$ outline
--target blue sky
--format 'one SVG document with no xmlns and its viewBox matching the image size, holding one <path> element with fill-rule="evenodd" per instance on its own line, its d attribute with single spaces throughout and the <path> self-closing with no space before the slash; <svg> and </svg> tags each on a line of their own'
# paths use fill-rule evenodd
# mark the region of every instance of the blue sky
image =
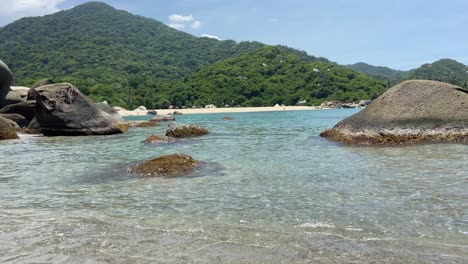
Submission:
<svg viewBox="0 0 468 264">
<path fill-rule="evenodd" d="M 468 0 L 287 0 L 155 0 L 103 0 L 108 4 L 135 14 L 156 19 L 179 29 L 197 36 L 205 34 L 225 39 L 232 39 L 237 41 L 254 40 L 269 44 L 281 44 L 307 51 L 311 55 L 326 57 L 341 64 L 348 64 L 362 61 L 375 65 L 380 65 L 405 70 L 417 67 L 422 64 L 444 58 L 452 58 L 468 65 Z M 3 6 L 0 12 L 0 25 L 4 25 L 24 16 L 35 16 L 51 13 L 61 9 L 67 9 L 87 1 L 84 0 L 0 0 Z"/>
</svg>

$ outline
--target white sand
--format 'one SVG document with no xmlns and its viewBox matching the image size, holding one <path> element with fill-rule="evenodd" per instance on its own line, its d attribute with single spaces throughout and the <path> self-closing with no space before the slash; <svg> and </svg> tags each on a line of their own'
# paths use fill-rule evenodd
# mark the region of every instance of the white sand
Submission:
<svg viewBox="0 0 468 264">
<path fill-rule="evenodd" d="M 183 114 L 202 114 L 225 113 L 232 113 L 255 112 L 263 112 L 286 111 L 294 111 L 317 110 L 321 108 L 314 106 L 286 106 L 284 107 L 246 107 L 224 108 L 215 108 L 205 109 L 207 108 L 199 109 L 154 109 L 159 114 L 169 114 L 177 111 Z M 149 110 L 121 110 L 117 112 L 122 116 L 145 116 Z"/>
</svg>

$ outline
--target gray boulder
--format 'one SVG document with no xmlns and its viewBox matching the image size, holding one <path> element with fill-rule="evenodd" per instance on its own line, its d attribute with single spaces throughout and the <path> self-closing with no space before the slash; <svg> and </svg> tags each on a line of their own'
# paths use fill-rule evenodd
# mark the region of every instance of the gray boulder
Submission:
<svg viewBox="0 0 468 264">
<path fill-rule="evenodd" d="M 41 86 L 34 89 L 37 93 L 36 97 L 37 101 L 35 109 L 36 111 L 36 118 L 42 132 L 46 136 L 60 136 L 89 135 L 106 135 L 110 134 L 123 133 L 119 126 L 118 121 L 109 114 L 99 109 L 98 106 L 71 84 L 67 83 L 60 83 Z"/>
<path fill-rule="evenodd" d="M 13 76 L 10 70 L 6 64 L 2 61 L 0 59 L 0 107 L 4 107 L 5 105 L 5 98 L 10 91 L 10 87 L 13 80 Z"/>
<path fill-rule="evenodd" d="M 5 100 L 5 105 L 17 104 L 23 102 L 27 101 L 21 97 L 21 96 L 16 93 L 12 91 L 11 91 L 6 95 Z"/>
<path fill-rule="evenodd" d="M 11 86 L 10 88 L 12 92 L 16 93 L 18 95 L 26 101 L 27 96 L 30 89 L 29 87 L 19 86 Z"/>
<path fill-rule="evenodd" d="M 14 114 L 15 113 L 11 114 L 0 114 L 0 117 L 14 121 L 17 124 L 22 128 L 24 128 L 28 126 L 29 122 L 24 116 L 18 114 Z"/>
<path fill-rule="evenodd" d="M 2 117 L 0 117 L 0 140 L 15 139 L 19 138 L 15 130 L 15 128 L 10 125 L 10 121 Z"/>
<path fill-rule="evenodd" d="M 33 119 L 35 115 L 35 107 L 36 101 L 25 101 L 27 102 L 23 102 L 15 104 L 8 105 L 0 109 L 0 113 L 5 114 L 17 114 L 21 115 L 27 119 L 29 121 Z"/>
<path fill-rule="evenodd" d="M 412 80 L 403 82 L 390 89 L 360 112 L 341 121 L 334 127 L 321 133 L 322 137 L 351 144 L 394 144 L 428 142 L 468 142 L 468 91 L 456 86 L 441 82 L 422 80 Z"/>
</svg>

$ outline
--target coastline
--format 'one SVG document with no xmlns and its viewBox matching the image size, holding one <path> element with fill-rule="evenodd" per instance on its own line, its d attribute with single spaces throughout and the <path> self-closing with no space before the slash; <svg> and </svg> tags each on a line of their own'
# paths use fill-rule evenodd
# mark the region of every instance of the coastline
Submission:
<svg viewBox="0 0 468 264">
<path fill-rule="evenodd" d="M 258 112 L 266 112 L 289 111 L 299 111 L 318 110 L 323 109 L 317 106 L 292 106 L 276 107 L 245 107 L 223 108 L 214 108 L 182 109 L 170 109 L 138 110 L 126 110 L 122 109 L 117 112 L 122 116 L 146 116 L 148 111 L 156 111 L 158 115 L 164 115 L 171 114 L 175 111 L 179 112 L 183 114 L 199 114 L 232 113 Z"/>
</svg>

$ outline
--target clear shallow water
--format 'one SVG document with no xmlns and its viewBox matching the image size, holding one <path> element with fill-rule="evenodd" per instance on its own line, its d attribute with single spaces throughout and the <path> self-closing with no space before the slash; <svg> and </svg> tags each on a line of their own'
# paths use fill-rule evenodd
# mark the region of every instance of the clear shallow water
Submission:
<svg viewBox="0 0 468 264">
<path fill-rule="evenodd" d="M 67 137 L 47 138 L 25 137 L 20 140 L 0 142 L 0 262 L 83 263 L 109 262 L 172 263 L 329 263 L 356 262 L 401 263 L 468 263 L 468 145 L 445 144 L 391 147 L 349 147 L 324 140 L 317 135 L 356 110 L 329 110 L 322 111 L 251 113 L 230 114 L 235 120 L 222 121 L 223 114 L 177 116 L 179 122 L 201 125 L 213 131 L 212 135 L 182 141 L 172 145 L 150 146 L 141 142 L 152 133 L 164 134 L 165 127 L 132 129 L 128 134 L 102 137 Z M 196 177 L 140 179 L 127 174 L 126 167 L 136 162 L 160 155 L 179 152 L 189 154 L 199 160 L 211 162 L 196 173 Z"/>
</svg>

